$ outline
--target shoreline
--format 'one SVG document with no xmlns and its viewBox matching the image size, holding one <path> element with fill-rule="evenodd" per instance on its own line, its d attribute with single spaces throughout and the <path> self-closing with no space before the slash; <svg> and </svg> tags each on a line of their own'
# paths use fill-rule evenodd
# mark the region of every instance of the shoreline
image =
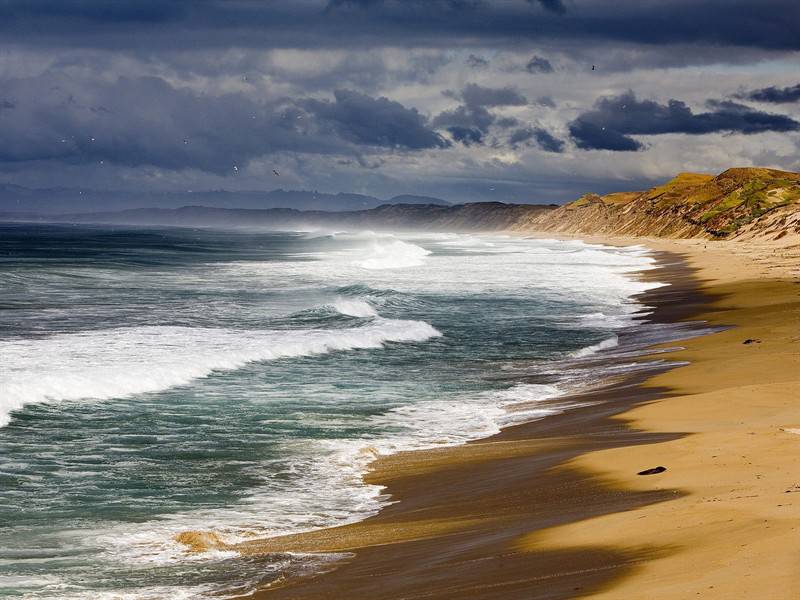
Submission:
<svg viewBox="0 0 800 600">
<path fill-rule="evenodd" d="M 407 452 L 378 459 L 365 480 L 383 485 L 395 502 L 365 521 L 338 528 L 246 543 L 237 548 L 247 554 L 270 552 L 356 552 L 325 574 L 290 580 L 256 593 L 257 598 L 323 598 L 346 594 L 353 597 L 377 598 L 466 596 L 471 597 L 565 598 L 597 594 L 630 577 L 643 564 L 674 551 L 662 548 L 619 548 L 600 540 L 575 547 L 564 546 L 560 536 L 532 548 L 520 549 L 524 541 L 555 529 L 576 528 L 596 520 L 643 510 L 684 496 L 685 492 L 677 488 L 637 484 L 637 480 L 614 482 L 583 468 L 574 468 L 587 457 L 614 451 L 629 451 L 632 444 L 644 449 L 682 439 L 684 432 L 661 432 L 626 426 L 627 415 L 642 406 L 659 406 L 653 399 L 678 396 L 673 385 L 653 385 L 661 378 L 669 379 L 674 370 L 634 378 L 586 394 L 606 402 L 506 428 L 496 436 L 443 450 Z M 653 318 L 676 322 L 704 312 L 721 317 L 714 308 L 724 294 L 715 293 L 706 265 L 692 264 L 691 252 L 687 260 L 698 273 L 693 278 L 708 297 L 685 304 L 689 291 L 685 285 L 652 290 L 644 295 L 659 296 Z M 656 245 L 637 238 L 618 241 L 627 245 L 634 243 L 674 252 L 685 249 L 666 240 Z M 642 484 L 655 483 L 669 478 L 668 474 L 640 479 Z M 617 240 L 602 238 L 591 240 L 613 245 Z M 651 271 L 663 280 L 663 269 Z M 680 344 L 692 347 L 698 338 Z M 670 360 L 691 350 L 668 355 Z"/>
</svg>

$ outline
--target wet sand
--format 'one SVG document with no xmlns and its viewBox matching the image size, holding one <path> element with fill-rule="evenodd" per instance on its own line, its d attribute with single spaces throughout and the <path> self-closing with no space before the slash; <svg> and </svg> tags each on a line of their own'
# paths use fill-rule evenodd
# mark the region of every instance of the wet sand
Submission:
<svg viewBox="0 0 800 600">
<path fill-rule="evenodd" d="M 794 264 L 784 265 L 776 252 L 758 253 L 759 262 L 719 245 L 709 251 L 702 243 L 657 241 L 645 242 L 658 250 L 681 253 L 687 262 L 660 269 L 655 278 L 674 285 L 647 293 L 645 303 L 658 307 L 653 318 L 668 321 L 702 319 L 731 329 L 679 343 L 687 349 L 667 355 L 670 360 L 689 361 L 690 365 L 617 381 L 580 399 L 594 404 L 507 429 L 495 436 L 459 447 L 399 454 L 377 460 L 366 480 L 383 485 L 395 503 L 361 523 L 304 534 L 248 542 L 236 548 L 246 554 L 281 552 L 349 552 L 330 572 L 311 577 L 292 578 L 255 594 L 260 599 L 501 598 L 505 599 L 614 598 L 796 598 L 800 592 L 800 495 L 800 470 L 794 458 L 800 451 L 800 435 L 785 430 L 800 427 L 800 287 L 793 282 Z M 638 477 L 637 471 L 663 464 L 665 473 Z M 664 255 L 661 260 L 675 264 L 674 255 Z M 629 240 L 602 240 L 613 243 L 633 243 Z"/>
</svg>

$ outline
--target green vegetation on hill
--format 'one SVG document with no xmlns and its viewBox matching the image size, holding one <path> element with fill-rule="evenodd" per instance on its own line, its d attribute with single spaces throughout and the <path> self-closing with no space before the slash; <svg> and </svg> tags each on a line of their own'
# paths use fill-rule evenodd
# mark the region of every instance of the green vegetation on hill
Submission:
<svg viewBox="0 0 800 600">
<path fill-rule="evenodd" d="M 708 229 L 709 233 L 716 236 L 729 235 L 769 212 L 797 201 L 800 197 L 800 174 L 790 173 L 776 170 L 751 168 L 752 169 L 730 169 L 712 180 L 700 192 L 704 194 L 703 202 L 690 214 L 694 219 Z"/>
<path fill-rule="evenodd" d="M 774 217 L 780 222 L 770 224 L 770 232 L 786 223 L 794 223 L 795 219 L 780 217 L 800 211 L 800 174 L 765 168 L 731 168 L 716 176 L 693 173 L 681 173 L 669 181 L 644 192 L 618 193 L 605 195 L 587 194 L 576 201 L 539 220 L 546 228 L 587 232 L 591 231 L 640 235 L 660 235 L 672 237 L 690 237 L 700 235 L 712 237 L 729 237 L 738 233 L 751 224 L 759 225 Z"/>
</svg>

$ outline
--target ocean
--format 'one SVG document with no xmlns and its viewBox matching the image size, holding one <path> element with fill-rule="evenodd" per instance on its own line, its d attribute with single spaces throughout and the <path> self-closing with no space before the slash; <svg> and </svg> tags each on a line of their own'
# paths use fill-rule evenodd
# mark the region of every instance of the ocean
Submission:
<svg viewBox="0 0 800 600">
<path fill-rule="evenodd" d="M 403 450 L 458 444 L 496 433 L 501 427 L 569 409 L 568 395 L 602 380 L 596 357 L 623 347 L 618 340 L 639 331 L 639 346 L 656 339 L 638 295 L 660 285 L 635 275 L 657 265 L 643 247 L 616 248 L 579 242 L 489 235 L 310 231 L 300 232 L 0 224 L 0 597 L 40 599 L 102 599 L 221 598 L 244 593 L 284 575 L 317 569 L 334 557 L 292 554 L 245 558 L 227 550 L 192 554 L 173 538 L 186 530 L 213 531 L 227 542 L 305 531 L 359 520 L 375 513 L 386 501 L 379 487 L 364 485 L 362 476 L 373 457 Z M 607 374 L 638 368 L 633 359 L 614 363 Z"/>
</svg>

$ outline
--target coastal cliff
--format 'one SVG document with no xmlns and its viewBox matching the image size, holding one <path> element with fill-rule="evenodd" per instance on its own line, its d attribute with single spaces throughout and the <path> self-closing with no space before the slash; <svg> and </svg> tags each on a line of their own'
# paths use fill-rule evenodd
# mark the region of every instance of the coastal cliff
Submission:
<svg viewBox="0 0 800 600">
<path fill-rule="evenodd" d="M 604 196 L 589 194 L 545 214 L 524 216 L 512 229 L 521 231 L 529 230 L 572 233 L 680 238 L 737 239 L 780 239 L 789 234 L 800 235 L 800 174 L 764 168 L 731 168 L 716 176 L 683 172 L 665 184 L 642 192 L 613 193 Z"/>
</svg>

